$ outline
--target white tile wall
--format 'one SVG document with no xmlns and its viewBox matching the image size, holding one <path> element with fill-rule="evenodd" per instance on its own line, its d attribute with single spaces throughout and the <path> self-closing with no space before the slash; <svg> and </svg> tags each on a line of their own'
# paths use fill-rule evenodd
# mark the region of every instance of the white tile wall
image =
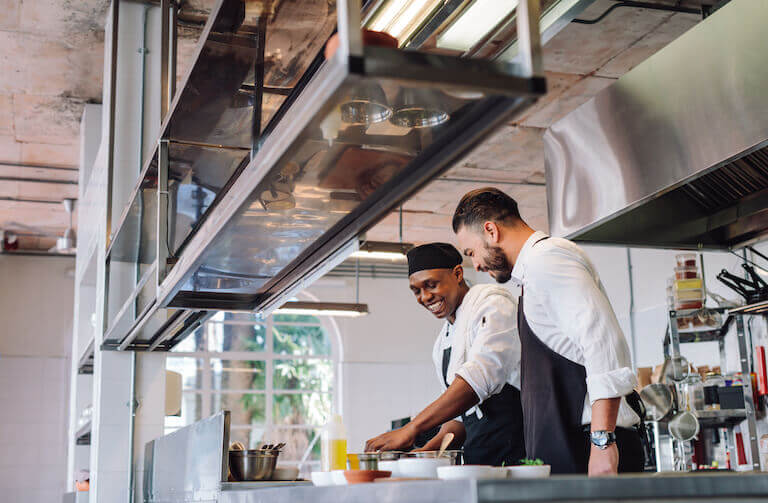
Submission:
<svg viewBox="0 0 768 503">
<path fill-rule="evenodd" d="M 59 501 L 65 489 L 66 476 L 66 416 L 68 393 L 68 361 L 64 358 L 0 356 L 0 492 L 2 501 L 20 501 L 38 503 Z"/>
</svg>

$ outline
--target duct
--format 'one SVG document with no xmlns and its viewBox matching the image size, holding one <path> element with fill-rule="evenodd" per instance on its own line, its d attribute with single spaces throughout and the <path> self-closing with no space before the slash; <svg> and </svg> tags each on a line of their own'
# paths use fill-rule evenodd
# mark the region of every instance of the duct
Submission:
<svg viewBox="0 0 768 503">
<path fill-rule="evenodd" d="M 728 4 L 553 126 L 544 135 L 550 233 L 584 242 L 674 248 L 734 248 L 755 241 L 768 232 L 768 101 L 764 98 L 768 82 L 768 72 L 762 48 L 768 46 L 768 34 L 763 27 L 768 15 L 768 2 L 729 2 Z"/>
</svg>

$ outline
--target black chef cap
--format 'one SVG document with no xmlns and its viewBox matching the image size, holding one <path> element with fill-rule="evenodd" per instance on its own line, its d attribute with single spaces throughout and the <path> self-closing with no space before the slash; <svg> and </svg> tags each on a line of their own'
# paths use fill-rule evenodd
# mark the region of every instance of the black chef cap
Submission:
<svg viewBox="0 0 768 503">
<path fill-rule="evenodd" d="M 414 273 L 422 270 L 439 269 L 452 269 L 457 265 L 462 264 L 462 257 L 455 247 L 447 243 L 430 243 L 412 248 L 407 254 L 409 270 L 409 276 Z"/>
</svg>

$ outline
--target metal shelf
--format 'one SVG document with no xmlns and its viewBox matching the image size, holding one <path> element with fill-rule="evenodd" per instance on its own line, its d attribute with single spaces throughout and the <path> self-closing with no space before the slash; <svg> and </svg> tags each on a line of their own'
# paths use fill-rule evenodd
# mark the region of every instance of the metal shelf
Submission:
<svg viewBox="0 0 768 503">
<path fill-rule="evenodd" d="M 94 368 L 94 351 L 95 341 L 93 337 L 92 337 L 87 346 L 84 352 L 81 356 L 79 360 L 78 367 L 78 374 L 92 375 Z"/>
<path fill-rule="evenodd" d="M 738 424 L 747 419 L 748 415 L 746 409 L 723 409 L 719 410 L 697 410 L 693 411 L 702 427 L 719 427 L 730 426 Z"/>
<path fill-rule="evenodd" d="M 90 420 L 82 426 L 77 432 L 75 436 L 77 446 L 78 445 L 91 445 L 91 429 L 92 425 Z"/>
</svg>

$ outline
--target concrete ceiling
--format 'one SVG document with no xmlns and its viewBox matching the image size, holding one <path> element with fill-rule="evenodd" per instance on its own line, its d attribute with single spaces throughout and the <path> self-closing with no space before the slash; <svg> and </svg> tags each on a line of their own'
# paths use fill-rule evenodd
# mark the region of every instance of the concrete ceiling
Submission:
<svg viewBox="0 0 768 503">
<path fill-rule="evenodd" d="M 491 185 L 502 189 L 518 201 L 522 215 L 533 227 L 544 230 L 548 229 L 542 136 L 546 128 L 594 96 L 624 74 L 691 28 L 701 20 L 698 15 L 634 8 L 621 8 L 615 10 L 599 23 L 590 25 L 572 23 L 544 46 L 544 62 L 549 92 L 532 107 L 514 117 L 441 177 L 434 181 L 403 205 L 403 239 L 408 242 L 454 241 L 450 221 L 457 202 L 468 190 Z M 399 216 L 395 213 L 385 218 L 366 234 L 369 240 L 391 241 L 399 239 Z M 616 2 L 612 0 L 597 0 L 578 17 L 593 20 Z M 685 2 L 694 6 L 699 2 Z"/>
<path fill-rule="evenodd" d="M 20 228 L 22 248 L 47 249 L 66 227 L 68 219 L 60 200 L 77 196 L 77 170 L 79 158 L 79 123 L 84 103 L 101 101 L 104 41 L 103 28 L 109 0 L 0 0 L 0 111 L 0 229 L 13 228 L 15 222 L 38 229 L 49 236 L 23 236 L 34 233 Z M 544 47 L 544 63 L 550 91 L 537 104 L 510 120 L 458 164 L 403 205 L 404 240 L 415 242 L 453 240 L 449 219 L 458 200 L 467 190 L 488 185 L 498 186 L 518 199 L 524 217 L 535 227 L 547 229 L 543 151 L 541 137 L 547 127 L 583 103 L 697 23 L 700 16 L 644 9 L 620 8 L 595 25 L 570 24 Z M 398 214 L 388 215 L 368 233 L 369 240 L 396 241 L 399 236 Z M 597 17 L 615 1 L 597 0 L 579 16 L 586 19 Z M 180 45 L 179 66 L 184 66 L 195 40 Z M 186 7 L 198 7 L 203 14 L 209 8 L 209 0 L 193 0 Z M 19 178 L 55 180 L 62 183 L 45 183 L 15 180 Z M 70 169 L 45 169 L 39 166 Z M 672 4 L 678 0 L 661 0 Z"/>
<path fill-rule="evenodd" d="M 21 248 L 46 249 L 53 245 L 56 235 L 61 235 L 68 225 L 68 216 L 61 202 L 65 198 L 77 198 L 77 186 L 79 155 L 79 124 L 84 104 L 90 101 L 101 102 L 104 43 L 104 23 L 109 1 L 105 0 L 0 0 L 0 229 L 19 229 Z M 58 183 L 27 181 L 36 180 L 52 180 Z M 44 169 L 36 166 L 48 166 L 55 169 Z"/>
</svg>

